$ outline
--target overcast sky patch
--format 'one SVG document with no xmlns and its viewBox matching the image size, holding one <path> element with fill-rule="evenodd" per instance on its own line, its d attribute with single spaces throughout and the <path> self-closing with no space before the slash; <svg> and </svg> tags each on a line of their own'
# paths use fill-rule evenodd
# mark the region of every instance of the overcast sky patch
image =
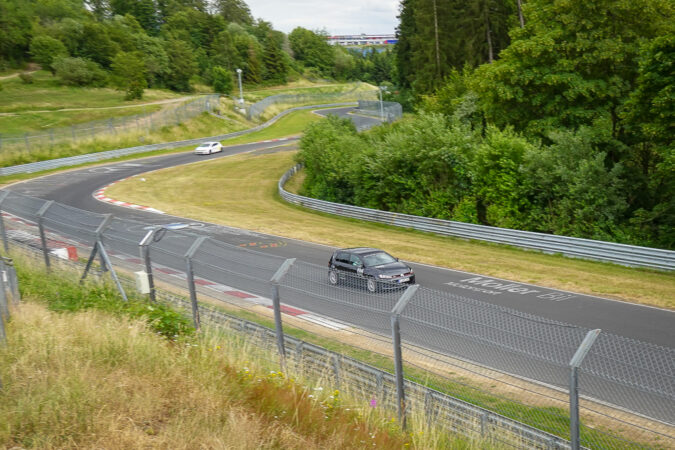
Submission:
<svg viewBox="0 0 675 450">
<path fill-rule="evenodd" d="M 252 16 L 272 23 L 275 29 L 289 34 L 295 27 L 301 27 L 312 30 L 326 30 L 329 35 L 356 34 L 393 34 L 398 23 L 398 0 L 343 0 L 337 1 L 311 0 L 247 0 L 246 4 L 250 7 Z"/>
</svg>

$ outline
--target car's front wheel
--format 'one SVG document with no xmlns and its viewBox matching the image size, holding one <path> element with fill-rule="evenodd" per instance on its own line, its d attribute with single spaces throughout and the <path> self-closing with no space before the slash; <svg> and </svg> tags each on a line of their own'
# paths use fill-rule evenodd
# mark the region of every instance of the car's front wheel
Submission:
<svg viewBox="0 0 675 450">
<path fill-rule="evenodd" d="M 370 277 L 369 276 L 366 283 L 366 287 L 369 292 L 373 293 L 377 292 L 378 288 L 378 284 L 376 280 L 374 278 Z"/>
<path fill-rule="evenodd" d="M 332 285 L 337 285 L 339 280 L 337 271 L 335 270 L 330 270 L 328 276 L 329 283 Z"/>
</svg>

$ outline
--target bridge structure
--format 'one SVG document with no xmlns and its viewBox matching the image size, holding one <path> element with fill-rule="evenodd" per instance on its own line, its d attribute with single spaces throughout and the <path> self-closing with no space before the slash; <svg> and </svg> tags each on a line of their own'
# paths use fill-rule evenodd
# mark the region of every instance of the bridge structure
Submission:
<svg viewBox="0 0 675 450">
<path fill-rule="evenodd" d="M 389 45 L 398 43 L 395 34 L 379 34 L 375 35 L 359 34 L 355 35 L 341 35 L 327 36 L 326 38 L 328 43 L 332 45 L 352 46 L 361 45 Z"/>
</svg>

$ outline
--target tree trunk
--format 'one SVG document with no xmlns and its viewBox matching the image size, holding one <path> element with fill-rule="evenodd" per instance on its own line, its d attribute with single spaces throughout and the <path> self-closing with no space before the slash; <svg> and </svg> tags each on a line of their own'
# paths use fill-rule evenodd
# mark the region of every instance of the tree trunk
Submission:
<svg viewBox="0 0 675 450">
<path fill-rule="evenodd" d="M 491 38 L 491 32 L 489 18 L 489 6 L 486 1 L 485 8 L 485 21 L 486 33 L 488 49 L 488 62 L 491 63 L 494 61 L 492 41 Z"/>
<path fill-rule="evenodd" d="M 519 19 L 521 28 L 524 28 L 524 18 L 522 12 L 522 7 L 521 0 L 517 0 L 517 6 Z"/>
<path fill-rule="evenodd" d="M 437 13 L 436 0 L 433 0 L 434 21 L 435 37 L 436 64 L 436 68 L 437 76 L 440 78 L 441 73 L 440 60 L 439 42 L 438 31 L 438 22 Z"/>
</svg>

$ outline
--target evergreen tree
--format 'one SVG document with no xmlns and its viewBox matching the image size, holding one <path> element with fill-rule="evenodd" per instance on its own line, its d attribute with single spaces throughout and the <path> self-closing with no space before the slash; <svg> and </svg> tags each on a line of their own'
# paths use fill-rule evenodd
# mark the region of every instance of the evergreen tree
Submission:
<svg viewBox="0 0 675 450">
<path fill-rule="evenodd" d="M 193 49 L 186 43 L 180 40 L 172 39 L 165 43 L 165 48 L 168 58 L 168 66 L 169 72 L 166 78 L 166 86 L 177 91 L 187 92 L 191 90 L 190 79 L 197 71 L 197 63 L 194 57 Z"/>
<path fill-rule="evenodd" d="M 396 55 L 397 79 L 397 84 L 403 88 L 410 88 L 414 77 L 415 70 L 411 63 L 413 56 L 413 46 L 412 42 L 417 33 L 416 28 L 413 8 L 416 0 L 402 0 L 399 7 L 399 24 L 396 30 L 396 37 L 398 41 L 395 48 Z"/>
<path fill-rule="evenodd" d="M 277 83 L 286 83 L 288 71 L 288 64 L 282 48 L 284 37 L 282 33 L 270 30 L 265 41 L 263 57 L 264 69 L 264 80 L 271 81 Z"/>
<path fill-rule="evenodd" d="M 243 0 L 215 0 L 214 5 L 219 14 L 228 22 L 236 23 L 242 25 L 252 25 L 253 21 L 249 7 Z"/>
</svg>

